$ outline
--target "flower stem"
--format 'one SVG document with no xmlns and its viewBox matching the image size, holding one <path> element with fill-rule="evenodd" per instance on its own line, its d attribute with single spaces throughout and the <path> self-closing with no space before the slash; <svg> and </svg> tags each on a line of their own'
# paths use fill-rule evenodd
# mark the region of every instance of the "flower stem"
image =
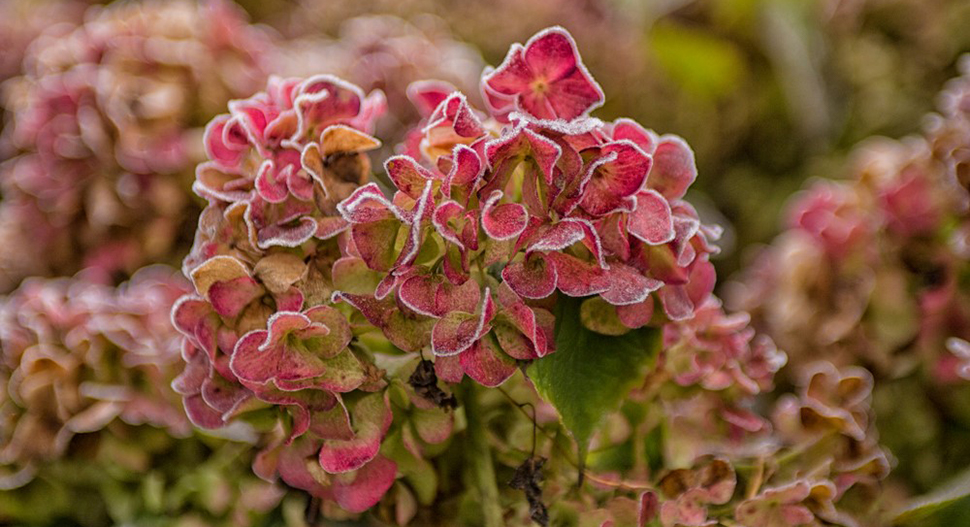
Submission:
<svg viewBox="0 0 970 527">
<path fill-rule="evenodd" d="M 472 383 L 466 382 L 463 387 L 461 402 L 464 406 L 467 423 L 465 441 L 468 463 L 468 474 L 471 483 L 477 491 L 481 513 L 482 527 L 501 527 L 504 523 L 491 451 L 489 447 L 485 426 L 483 409 L 479 405 L 478 396 L 480 389 Z"/>
</svg>

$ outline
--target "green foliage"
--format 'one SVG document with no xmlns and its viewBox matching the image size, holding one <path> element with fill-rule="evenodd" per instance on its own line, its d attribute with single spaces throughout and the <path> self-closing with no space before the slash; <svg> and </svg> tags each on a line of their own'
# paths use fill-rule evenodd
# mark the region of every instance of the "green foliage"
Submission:
<svg viewBox="0 0 970 527">
<path fill-rule="evenodd" d="M 970 524 L 970 470 L 967 470 L 932 492 L 928 494 L 910 500 L 895 516 L 894 525 L 901 526 L 947 526 L 966 525 Z"/>
<path fill-rule="evenodd" d="M 539 394 L 557 409 L 564 425 L 572 434 L 579 448 L 580 457 L 584 459 L 590 439 L 601 423 L 604 417 L 617 410 L 631 389 L 641 381 L 661 346 L 661 335 L 659 330 L 647 327 L 634 330 L 620 336 L 608 336 L 595 333 L 582 325 L 580 315 L 582 300 L 563 296 L 558 300 L 556 312 L 556 352 L 534 362 L 527 371 Z"/>
</svg>

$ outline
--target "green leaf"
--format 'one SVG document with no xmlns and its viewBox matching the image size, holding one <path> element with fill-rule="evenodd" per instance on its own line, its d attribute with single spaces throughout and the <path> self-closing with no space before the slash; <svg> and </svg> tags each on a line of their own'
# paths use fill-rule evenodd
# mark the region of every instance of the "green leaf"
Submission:
<svg viewBox="0 0 970 527">
<path fill-rule="evenodd" d="M 640 383 L 653 363 L 662 343 L 660 330 L 653 328 L 640 328 L 619 336 L 608 336 L 596 333 L 583 326 L 580 317 L 582 299 L 562 296 L 556 305 L 556 352 L 536 361 L 529 367 L 528 372 L 540 395 L 557 409 L 563 423 L 573 436 L 579 448 L 581 464 L 585 457 L 590 439 L 605 417 L 618 409 L 630 390 Z"/>
<path fill-rule="evenodd" d="M 936 489 L 927 494 L 912 499 L 900 510 L 895 514 L 894 525 L 937 525 L 935 522 L 926 523 L 927 517 L 945 514 L 948 519 L 954 515 L 964 520 L 970 519 L 970 470 L 967 470 Z M 955 523 L 941 522 L 940 525 L 958 525 Z"/>
</svg>

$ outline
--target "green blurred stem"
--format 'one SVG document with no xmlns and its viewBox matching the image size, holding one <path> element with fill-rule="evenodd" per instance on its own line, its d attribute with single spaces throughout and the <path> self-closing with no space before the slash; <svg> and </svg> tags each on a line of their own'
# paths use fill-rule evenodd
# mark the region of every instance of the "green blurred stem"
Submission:
<svg viewBox="0 0 970 527">
<path fill-rule="evenodd" d="M 480 501 L 482 523 L 483 527 L 503 527 L 503 516 L 492 457 L 487 438 L 484 419 L 484 411 L 479 405 L 478 397 L 482 389 L 467 381 L 463 386 L 461 402 L 464 407 L 467 424 L 465 435 L 465 446 L 467 454 L 469 478 L 476 490 Z"/>
</svg>

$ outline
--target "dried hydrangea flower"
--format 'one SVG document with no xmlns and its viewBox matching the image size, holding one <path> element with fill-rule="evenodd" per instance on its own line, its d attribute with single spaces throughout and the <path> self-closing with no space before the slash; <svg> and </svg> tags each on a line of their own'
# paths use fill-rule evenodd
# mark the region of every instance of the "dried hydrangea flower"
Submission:
<svg viewBox="0 0 970 527">
<path fill-rule="evenodd" d="M 923 134 L 898 140 L 869 140 L 855 149 L 845 182 L 818 181 L 794 200 L 790 225 L 759 257 L 729 297 L 733 305 L 752 312 L 754 325 L 771 336 L 787 351 L 796 372 L 815 359 L 826 359 L 840 366 L 860 365 L 870 369 L 877 379 L 873 403 L 884 424 L 881 439 L 900 456 L 895 481 L 910 492 L 923 492 L 959 465 L 970 461 L 967 452 L 942 460 L 937 452 L 961 452 L 964 441 L 951 432 L 950 420 L 962 415 L 967 385 L 959 342 L 970 340 L 970 297 L 964 284 L 970 260 L 970 220 L 964 164 L 970 139 L 966 109 L 968 78 L 965 65 L 962 76 L 948 83 L 941 96 L 939 114 L 930 116 Z M 919 416 L 910 424 L 894 419 L 900 399 L 906 401 L 908 414 Z M 939 472 L 931 477 L 924 466 L 940 466 Z"/>
<path fill-rule="evenodd" d="M 410 21 L 388 15 L 366 15 L 342 20 L 334 39 L 322 39 L 313 35 L 282 42 L 273 58 L 274 72 L 287 75 L 304 76 L 320 72 L 327 72 L 348 80 L 368 90 L 381 89 L 388 98 L 389 116 L 379 124 L 380 135 L 391 145 L 401 139 L 407 128 L 429 113 L 436 104 L 427 109 L 427 113 L 408 104 L 409 84 L 428 78 L 440 79 L 449 93 L 456 88 L 467 91 L 475 90 L 483 64 L 479 53 L 472 46 L 456 40 L 442 21 L 429 16 L 418 17 Z M 311 35 L 319 32 L 319 26 L 314 26 Z"/>
<path fill-rule="evenodd" d="M 37 464 L 63 457 L 74 434 L 97 432 L 117 418 L 131 424 L 149 423 L 170 428 L 175 435 L 185 435 L 189 430 L 186 421 L 165 391 L 166 375 L 178 359 L 178 348 L 165 318 L 155 307 L 173 303 L 186 290 L 182 281 L 168 275 L 145 272 L 116 294 L 110 288 L 67 279 L 47 281 L 39 279 L 30 280 L 3 302 L 2 319 L 4 385 L 9 396 L 4 402 L 9 420 L 2 450 L 3 463 L 20 471 L 32 471 Z"/>
<path fill-rule="evenodd" d="M 3 138 L 3 149 L 19 154 L 3 164 L 0 174 L 4 195 L 4 218 L 36 234 L 37 273 L 67 275 L 88 267 L 93 278 L 112 283 L 150 262 L 169 261 L 188 244 L 183 221 L 197 206 L 190 195 L 191 171 L 202 154 L 196 146 L 202 125 L 231 99 L 250 93 L 265 76 L 261 57 L 269 44 L 264 30 L 248 25 L 239 9 L 220 0 L 199 3 L 188 1 L 131 3 L 91 8 L 80 26 L 55 25 L 37 39 L 24 61 L 24 74 L 7 85 L 4 106 L 15 115 Z M 4 288 L 14 287 L 22 276 L 10 276 Z"/>
<path fill-rule="evenodd" d="M 117 289 L 76 279 L 29 279 L 0 303 L 0 384 L 4 388 L 0 403 L 4 419 L 0 435 L 0 485 L 10 498 L 25 504 L 45 502 L 45 507 L 2 508 L 4 520 L 38 523 L 71 519 L 81 522 L 121 523 L 153 516 L 189 513 L 210 525 L 249 525 L 279 503 L 281 491 L 239 470 L 230 460 L 247 456 L 251 446 L 195 436 L 180 406 L 178 396 L 167 388 L 179 369 L 179 340 L 166 312 L 188 289 L 188 284 L 169 267 L 145 268 Z M 144 487 L 147 479 L 166 497 L 164 504 L 157 503 Z M 84 507 L 55 497 L 61 493 L 78 500 L 91 500 Z M 192 490 L 202 480 L 210 482 L 206 489 Z M 116 508 L 119 499 L 128 505 Z"/>
<path fill-rule="evenodd" d="M 403 381 L 411 372 L 401 370 L 396 384 L 357 336 L 367 328 L 349 310 L 328 305 L 342 272 L 341 257 L 348 250 L 347 223 L 337 212 L 337 204 L 355 191 L 371 171 L 366 152 L 381 146 L 370 134 L 386 103 L 380 90 L 366 95 L 357 87 L 332 76 L 322 75 L 303 79 L 270 78 L 266 91 L 230 104 L 230 113 L 215 118 L 206 129 L 205 143 L 210 160 L 200 165 L 194 189 L 210 203 L 200 219 L 195 246 L 184 262 L 184 272 L 192 278 L 196 292 L 181 299 L 172 310 L 173 323 L 185 335 L 183 354 L 187 368 L 172 386 L 183 398 L 188 415 L 198 427 L 216 429 L 241 421 L 259 421 L 266 445 L 253 467 L 258 474 L 304 490 L 347 513 L 361 512 L 376 504 L 395 483 L 399 463 L 381 453 L 383 445 L 401 441 L 406 428 L 409 446 L 396 455 L 398 462 L 419 451 L 412 429 L 428 444 L 440 443 L 449 437 L 434 430 L 450 430 L 451 414 L 421 398 Z M 421 410 L 408 413 L 412 397 Z"/>
<path fill-rule="evenodd" d="M 385 163 L 385 170 L 397 192 L 388 200 L 376 185 L 363 186 L 338 207 L 346 220 L 352 224 L 353 255 L 340 264 L 349 283 L 373 275 L 379 282 L 372 295 L 341 294 L 397 345 L 413 351 L 431 344 L 439 376 L 455 383 L 465 374 L 490 387 L 499 384 L 515 372 L 517 362 L 539 358 L 551 352 L 552 315 L 537 302 L 558 292 L 572 296 L 596 295 L 631 329 L 648 323 L 656 298 L 668 319 L 688 319 L 713 288 L 714 272 L 708 260 L 717 231 L 701 225 L 693 208 L 680 198 L 697 173 L 689 147 L 677 137 L 657 135 L 626 119 L 607 124 L 586 115 L 603 97 L 585 70 L 570 37 L 561 27 L 539 33 L 527 46 L 514 47 L 504 65 L 482 77 L 485 94 L 496 93 L 490 83 L 534 74 L 563 85 L 543 92 L 541 109 L 530 95 L 503 106 L 490 102 L 490 115 L 474 109 L 460 92 L 442 96 L 435 85 L 424 84 L 415 89 L 415 100 L 441 100 L 409 144 L 409 155 L 394 156 Z M 594 97 L 579 102 L 581 108 L 560 114 L 548 110 L 574 104 L 572 85 L 583 85 Z"/>
</svg>

